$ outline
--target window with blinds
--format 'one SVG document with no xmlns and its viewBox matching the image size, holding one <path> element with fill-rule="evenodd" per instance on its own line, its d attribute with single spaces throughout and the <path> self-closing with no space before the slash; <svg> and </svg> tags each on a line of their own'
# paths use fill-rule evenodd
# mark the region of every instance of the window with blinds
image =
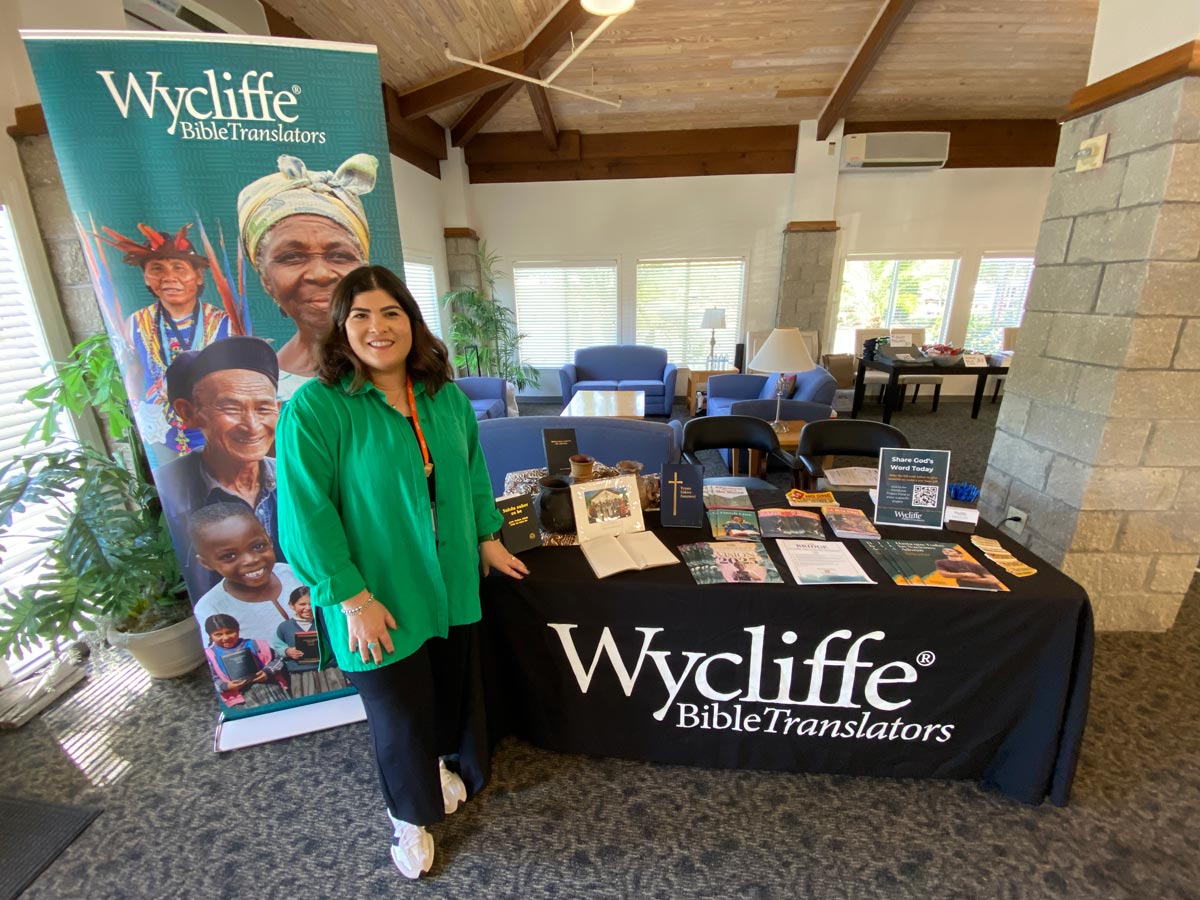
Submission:
<svg viewBox="0 0 1200 900">
<path fill-rule="evenodd" d="M 866 259 L 847 259 L 843 270 L 834 347 L 834 353 L 853 353 L 855 328 L 925 328 L 926 343 L 943 342 L 949 303 L 954 292 L 959 266 L 958 258 Z"/>
<path fill-rule="evenodd" d="M 964 346 L 988 354 L 1002 349 L 1003 328 L 1020 326 L 1034 266 L 1032 257 L 985 257 L 982 261 L 974 289 L 969 321 Z"/>
<path fill-rule="evenodd" d="M 441 319 L 439 312 L 438 294 L 434 270 L 431 264 L 419 261 L 410 261 L 406 259 L 404 263 L 405 283 L 416 302 L 427 325 L 435 336 L 442 337 Z"/>
<path fill-rule="evenodd" d="M 591 262 L 514 263 L 513 280 L 518 332 L 525 335 L 520 345 L 521 363 L 539 367 L 557 367 L 573 361 L 575 351 L 582 347 L 618 343 L 618 315 L 617 266 L 615 261 L 589 261 Z"/>
<path fill-rule="evenodd" d="M 637 265 L 636 302 L 636 343 L 666 348 L 670 362 L 695 369 L 709 369 L 723 366 L 709 364 L 710 340 L 716 338 L 714 357 L 726 367 L 731 366 L 738 337 L 744 292 L 745 262 L 739 258 L 719 259 L 684 259 L 640 260 Z M 702 329 L 701 324 L 707 309 L 721 309 L 724 313 L 725 327 L 718 329 Z"/>
<path fill-rule="evenodd" d="M 0 367 L 5 373 L 0 382 L 0 464 L 7 464 L 23 454 L 22 440 L 40 417 L 39 410 L 19 399 L 25 391 L 48 377 L 46 366 L 50 359 L 20 257 L 8 209 L 0 205 L 0 323 Z M 0 590 L 17 590 L 36 576 L 30 567 L 42 553 L 26 538 L 18 537 L 36 532 L 40 526 L 47 524 L 51 508 L 34 507 L 15 515 L 10 539 L 5 542 L 7 551 L 0 566 Z M 68 420 L 63 423 L 63 435 L 56 440 L 56 445 L 67 446 L 75 438 L 73 424 Z M 33 661 L 27 654 L 23 661 L 27 666 Z M 0 603 L 6 602 L 0 592 Z"/>
</svg>

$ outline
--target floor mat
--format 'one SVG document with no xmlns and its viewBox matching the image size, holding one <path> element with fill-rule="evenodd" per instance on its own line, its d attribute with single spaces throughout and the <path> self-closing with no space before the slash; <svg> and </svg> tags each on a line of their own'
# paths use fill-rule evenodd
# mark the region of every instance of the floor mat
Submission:
<svg viewBox="0 0 1200 900">
<path fill-rule="evenodd" d="M 15 900 L 100 813 L 100 809 L 89 809 L 8 797 L 0 797 L 0 900 Z"/>
</svg>

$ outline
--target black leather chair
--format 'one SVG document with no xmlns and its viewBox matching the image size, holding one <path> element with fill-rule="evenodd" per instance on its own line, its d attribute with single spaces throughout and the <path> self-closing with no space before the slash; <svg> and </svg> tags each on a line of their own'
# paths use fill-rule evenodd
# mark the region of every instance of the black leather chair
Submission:
<svg viewBox="0 0 1200 900">
<path fill-rule="evenodd" d="M 817 479 L 824 475 L 822 458 L 834 456 L 872 456 L 878 458 L 879 450 L 886 447 L 909 448 L 910 443 L 903 433 L 893 426 L 879 422 L 855 419 L 830 419 L 807 423 L 801 432 L 795 456 L 802 489 L 809 491 L 816 489 Z"/>
<path fill-rule="evenodd" d="M 744 451 L 748 471 L 749 450 L 760 452 L 758 472 L 751 476 L 720 476 L 703 478 L 707 484 L 738 486 L 748 489 L 775 489 L 774 485 L 765 480 L 767 457 L 773 455 L 785 462 L 795 474 L 796 462 L 789 453 L 780 449 L 778 437 L 768 422 L 755 417 L 735 415 L 693 418 L 685 424 L 683 430 L 682 455 L 686 462 L 703 465 L 696 455 L 697 451 L 723 449 Z"/>
</svg>

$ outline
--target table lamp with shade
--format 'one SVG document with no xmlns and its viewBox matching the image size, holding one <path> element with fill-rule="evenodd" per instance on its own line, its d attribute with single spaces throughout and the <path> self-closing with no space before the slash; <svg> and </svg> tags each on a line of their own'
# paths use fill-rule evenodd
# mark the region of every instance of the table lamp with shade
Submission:
<svg viewBox="0 0 1200 900">
<path fill-rule="evenodd" d="M 775 328 L 749 363 L 748 368 L 762 372 L 781 373 L 777 386 L 777 401 L 775 421 L 770 424 L 778 434 L 790 430 L 780 417 L 783 388 L 783 373 L 797 373 L 815 369 L 815 364 L 799 328 Z"/>
<path fill-rule="evenodd" d="M 707 308 L 704 313 L 701 324 L 701 328 L 710 330 L 710 352 L 708 360 L 708 367 L 710 371 L 713 367 L 715 358 L 715 330 L 726 328 L 725 313 L 724 308 Z"/>
</svg>

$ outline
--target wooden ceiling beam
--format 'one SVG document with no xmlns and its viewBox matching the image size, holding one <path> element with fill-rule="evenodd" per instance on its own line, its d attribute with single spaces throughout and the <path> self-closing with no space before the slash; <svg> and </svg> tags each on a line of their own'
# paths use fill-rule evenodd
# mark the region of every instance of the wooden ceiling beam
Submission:
<svg viewBox="0 0 1200 900">
<path fill-rule="evenodd" d="M 560 138 L 546 89 L 538 85 L 527 83 L 526 88 L 536 116 L 547 146 L 551 150 L 555 150 L 559 147 Z"/>
<path fill-rule="evenodd" d="M 842 117 L 854 96 L 871 71 L 898 28 L 913 6 L 916 0 L 886 0 L 878 16 L 818 117 L 817 140 L 824 141 L 832 131 L 838 119 Z"/>
<path fill-rule="evenodd" d="M 445 129 L 427 115 L 407 119 L 400 111 L 400 95 L 389 84 L 381 83 L 389 152 L 440 179 L 439 161 L 448 157 L 445 141 Z M 275 9 L 265 0 L 261 2 L 271 36 L 310 40 L 312 36 L 290 19 Z"/>
<path fill-rule="evenodd" d="M 536 77 L 542 68 L 567 41 L 572 33 L 598 18 L 585 11 L 580 4 L 572 0 L 563 5 L 529 41 L 523 49 L 519 73 Z M 456 147 L 466 146 L 504 105 L 519 91 L 523 82 L 513 79 L 507 85 L 493 89 L 477 99 L 451 128 L 451 143 Z"/>
<path fill-rule="evenodd" d="M 400 108 L 403 115 L 408 118 L 424 115 L 483 93 L 508 83 L 510 79 L 505 76 L 485 70 L 472 68 L 410 91 L 400 96 Z M 490 65 L 512 71 L 523 71 L 524 52 L 519 50 L 486 61 Z"/>
</svg>

